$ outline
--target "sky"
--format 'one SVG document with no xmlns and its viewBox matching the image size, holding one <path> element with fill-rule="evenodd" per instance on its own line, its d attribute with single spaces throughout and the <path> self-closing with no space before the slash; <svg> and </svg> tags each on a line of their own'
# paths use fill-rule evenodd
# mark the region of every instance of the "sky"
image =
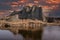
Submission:
<svg viewBox="0 0 60 40">
<path fill-rule="evenodd" d="M 41 5 L 44 10 L 43 11 L 44 15 L 48 15 L 50 12 L 51 15 L 55 15 L 53 14 L 57 15 L 56 14 L 60 16 L 60 0 L 0 0 L 0 16 L 3 16 L 11 14 L 9 13 L 15 10 L 19 10 L 21 7 L 20 6 L 26 3 L 28 4 L 29 3 L 34 4 L 32 3 L 36 3 L 40 5 Z"/>
</svg>

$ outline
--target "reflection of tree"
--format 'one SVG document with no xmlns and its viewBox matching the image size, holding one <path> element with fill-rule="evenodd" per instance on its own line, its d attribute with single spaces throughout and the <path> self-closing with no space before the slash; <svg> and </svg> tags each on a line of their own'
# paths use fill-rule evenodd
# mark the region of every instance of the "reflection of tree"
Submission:
<svg viewBox="0 0 60 40">
<path fill-rule="evenodd" d="M 31 22 L 29 22 L 29 28 L 33 28 L 32 29 L 35 27 L 35 23 Z"/>
<path fill-rule="evenodd" d="M 7 22 L 4 26 L 7 28 L 10 27 L 10 26 Z"/>
<path fill-rule="evenodd" d="M 20 24 L 20 28 L 23 28 L 25 26 L 22 24 Z"/>
</svg>

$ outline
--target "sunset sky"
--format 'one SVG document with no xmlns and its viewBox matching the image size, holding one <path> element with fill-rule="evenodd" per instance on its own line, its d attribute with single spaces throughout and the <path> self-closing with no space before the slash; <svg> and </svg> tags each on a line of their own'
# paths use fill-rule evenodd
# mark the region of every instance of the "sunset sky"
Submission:
<svg viewBox="0 0 60 40">
<path fill-rule="evenodd" d="M 32 3 L 37 3 L 41 5 L 45 10 L 44 11 L 45 14 L 52 13 L 50 14 L 54 14 L 54 13 L 59 15 L 60 17 L 60 0 L 0 0 L 0 16 L 4 15 L 2 16 L 4 16 L 9 14 L 10 12 L 11 11 L 18 10 L 22 7 L 19 7 L 23 4 L 28 3 L 34 4 Z"/>
</svg>

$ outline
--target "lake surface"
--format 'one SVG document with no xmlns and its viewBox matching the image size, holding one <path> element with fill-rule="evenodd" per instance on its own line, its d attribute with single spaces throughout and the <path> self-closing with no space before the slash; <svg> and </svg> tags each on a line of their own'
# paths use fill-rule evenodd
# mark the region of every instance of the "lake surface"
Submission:
<svg viewBox="0 0 60 40">
<path fill-rule="evenodd" d="M 22 31 L 21 33 L 15 34 L 12 32 L 8 30 L 0 30 L 0 40 L 60 40 L 60 26 L 46 26 L 46 28 L 45 26 L 42 34 L 41 31 L 33 32 L 34 33 L 30 32 L 24 32 Z M 42 38 L 41 39 L 41 37 L 42 37 Z"/>
<path fill-rule="evenodd" d="M 48 26 L 46 27 L 45 27 L 43 32 L 42 39 L 43 40 L 60 40 L 60 26 Z"/>
<path fill-rule="evenodd" d="M 0 40 L 40 40 L 41 39 L 41 35 L 39 31 L 35 32 L 31 33 L 33 32 L 29 32 L 23 31 L 25 32 L 21 31 L 21 33 L 17 34 L 14 33 L 8 30 L 0 30 Z"/>
<path fill-rule="evenodd" d="M 23 40 L 24 38 L 21 34 L 15 35 L 11 32 L 8 30 L 0 30 L 0 40 Z"/>
</svg>

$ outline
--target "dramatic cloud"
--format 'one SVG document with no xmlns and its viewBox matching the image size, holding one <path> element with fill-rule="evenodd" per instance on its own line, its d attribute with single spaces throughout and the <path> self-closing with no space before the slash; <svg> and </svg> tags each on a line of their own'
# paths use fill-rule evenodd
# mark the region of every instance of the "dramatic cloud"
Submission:
<svg viewBox="0 0 60 40">
<path fill-rule="evenodd" d="M 46 3 L 53 4 L 60 4 L 60 0 L 46 0 Z"/>
<path fill-rule="evenodd" d="M 23 5 L 24 4 L 25 5 L 26 4 L 30 4 L 28 5 L 35 3 L 39 4 L 38 3 L 41 5 L 42 5 L 42 6 L 45 10 L 44 9 L 44 13 L 60 13 L 59 9 L 60 11 L 60 0 L 0 0 L 0 15 L 3 14 L 1 15 L 5 14 L 4 15 L 10 12 L 7 10 L 13 10 L 11 11 L 16 10 L 20 10 L 22 4 Z M 2 11 L 1 12 L 1 10 L 2 10 Z M 5 11 L 6 10 L 8 11 Z"/>
</svg>

